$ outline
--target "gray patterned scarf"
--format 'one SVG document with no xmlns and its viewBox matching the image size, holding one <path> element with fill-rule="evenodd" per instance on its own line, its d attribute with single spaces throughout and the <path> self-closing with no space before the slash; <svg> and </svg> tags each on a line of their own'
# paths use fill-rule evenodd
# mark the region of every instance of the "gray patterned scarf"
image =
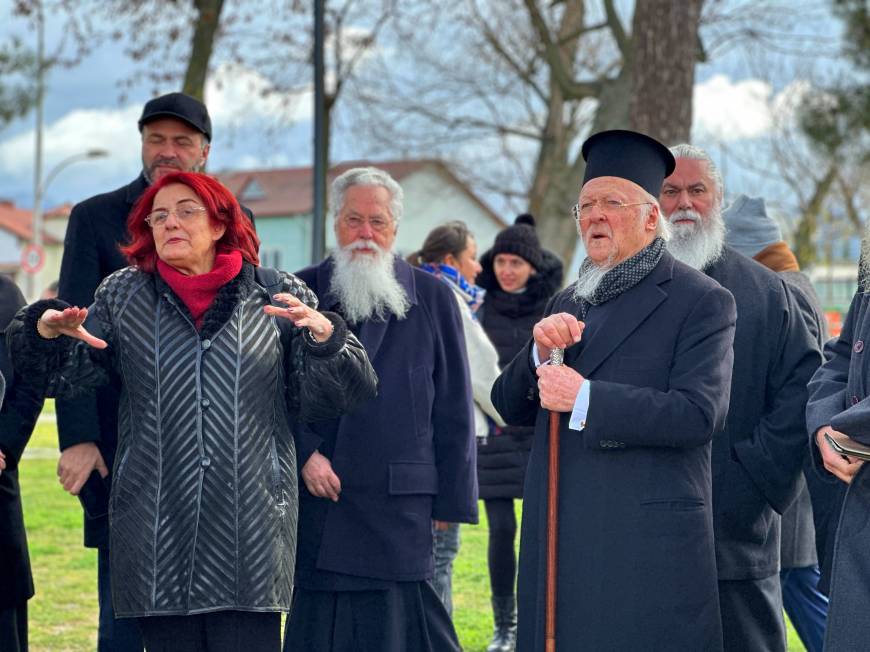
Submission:
<svg viewBox="0 0 870 652">
<path fill-rule="evenodd" d="M 647 276 L 658 264 L 662 256 L 665 246 L 664 240 L 660 237 L 656 237 L 650 244 L 633 256 L 616 265 L 605 274 L 593 292 L 591 297 L 576 297 L 581 309 L 581 314 L 584 321 L 590 307 L 594 305 L 600 305 L 617 297 L 634 286 Z M 590 259 L 586 258 L 581 265 L 580 272 L 581 277 L 594 263 Z"/>
</svg>

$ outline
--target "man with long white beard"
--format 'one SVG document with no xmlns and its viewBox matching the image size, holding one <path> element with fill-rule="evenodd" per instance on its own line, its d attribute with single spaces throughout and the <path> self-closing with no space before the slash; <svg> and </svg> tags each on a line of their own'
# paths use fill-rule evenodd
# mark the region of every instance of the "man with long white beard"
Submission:
<svg viewBox="0 0 870 652">
<path fill-rule="evenodd" d="M 663 243 L 667 234 L 655 195 L 675 163 L 666 146 L 642 134 L 618 130 L 594 134 L 581 148 L 587 165 L 575 215 L 588 254 L 577 283 L 554 296 L 545 316 L 533 329 L 533 341 L 507 365 L 492 389 L 493 403 L 509 424 L 536 426 L 525 484 L 519 571 L 517 651 L 545 651 L 546 556 L 548 533 L 547 520 L 549 411 L 560 412 L 556 641 L 558 650 L 678 652 L 717 652 L 722 645 L 712 528 L 710 457 L 711 440 L 726 418 L 736 311 L 730 294 L 708 278 L 675 260 Z M 542 365 L 554 347 L 564 349 L 564 366 Z"/>
<path fill-rule="evenodd" d="M 734 360 L 728 416 L 725 429 L 713 439 L 713 510 L 720 606 L 726 652 L 785 652 L 786 639 L 779 574 L 780 544 L 780 516 L 797 496 L 802 465 L 808 448 L 804 433 L 804 409 L 807 399 L 806 385 L 821 362 L 819 347 L 806 325 L 799 307 L 784 281 L 770 270 L 724 245 L 725 228 L 721 215 L 723 184 L 715 164 L 703 150 L 686 144 L 670 148 L 676 159 L 675 171 L 663 182 L 660 203 L 673 231 L 668 248 L 677 259 L 707 274 L 734 295 L 738 317 L 734 345 Z"/>
<path fill-rule="evenodd" d="M 286 651 L 339 652 L 358 650 L 441 652 L 459 651 L 459 644 L 448 614 L 427 579 L 433 575 L 432 522 L 475 523 L 477 519 L 477 494 L 472 395 L 461 317 L 452 291 L 435 277 L 406 263 L 391 252 L 402 213 L 403 190 L 387 173 L 375 168 L 354 168 L 334 179 L 330 203 L 338 247 L 324 262 L 297 273 L 319 297 L 320 307 L 340 313 L 363 344 L 380 380 L 377 397 L 341 418 L 295 428 L 297 455 L 305 487 L 300 488 L 299 533 L 293 608 L 288 621 L 284 646 Z"/>
</svg>

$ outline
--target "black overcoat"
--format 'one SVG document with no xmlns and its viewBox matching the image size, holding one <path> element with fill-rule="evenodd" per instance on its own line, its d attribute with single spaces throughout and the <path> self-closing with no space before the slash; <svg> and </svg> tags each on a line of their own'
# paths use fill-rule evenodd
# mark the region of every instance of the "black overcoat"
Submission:
<svg viewBox="0 0 870 652">
<path fill-rule="evenodd" d="M 478 519 L 472 394 L 461 318 L 453 292 L 435 277 L 395 257 L 394 267 L 398 281 L 407 293 L 411 306 L 403 320 L 392 316 L 386 321 L 366 321 L 354 327 L 379 378 L 378 396 L 340 418 L 297 427 L 296 435 L 298 461 L 301 467 L 316 449 L 328 457 L 342 484 L 338 502 L 314 497 L 300 485 L 299 549 L 296 581 L 299 586 L 321 590 L 317 570 L 388 581 L 417 581 L 429 578 L 433 571 L 431 520 L 472 523 Z M 333 261 L 329 258 L 296 274 L 318 295 L 321 309 L 342 312 L 335 296 L 329 292 Z M 300 567 L 304 560 L 313 560 L 317 569 Z"/>
<path fill-rule="evenodd" d="M 5 340 L 6 325 L 25 302 L 21 292 L 7 276 L 0 276 L 0 327 L 5 335 L 0 340 L 0 370 L 6 382 L 6 393 L 0 413 L 0 449 L 5 454 L 7 467 L 0 475 L 0 610 L 16 606 L 32 597 L 34 591 L 29 560 L 18 478 L 18 462 L 31 435 L 43 403 L 42 398 L 15 377 L 10 363 Z"/>
<path fill-rule="evenodd" d="M 870 445 L 870 352 L 866 349 L 870 338 L 870 297 L 866 293 L 866 279 L 854 297 L 839 337 L 830 341 L 825 348 L 825 362 L 814 375 L 809 385 L 809 398 L 806 411 L 806 421 L 811 445 L 815 450 L 814 435 L 819 428 L 828 425 L 861 443 Z M 830 604 L 827 622 L 825 649 L 834 651 L 866 649 L 870 634 L 870 622 L 865 615 L 870 599 L 870 546 L 870 464 L 865 463 L 847 489 L 839 521 L 834 548 L 830 587 Z M 815 462 L 820 465 L 818 451 L 814 450 Z"/>
<path fill-rule="evenodd" d="M 666 251 L 656 268 L 638 284 L 613 300 L 589 309 L 582 341 L 566 351 L 565 362 L 591 381 L 590 403 L 584 430 L 568 430 L 568 413 L 561 417 L 561 460 L 557 644 L 563 650 L 628 651 L 714 651 L 723 648 L 716 578 L 711 503 L 710 441 L 726 421 L 736 312 L 731 295 L 707 277 L 676 261 Z M 492 394 L 496 407 L 509 423 L 535 423 L 536 431 L 525 488 L 519 575 L 519 652 L 544 650 L 548 412 L 540 408 L 534 372 L 530 363 L 530 347 L 525 347 L 496 381 Z M 570 288 L 557 294 L 547 313 L 567 312 L 580 316 Z"/>
<path fill-rule="evenodd" d="M 808 329 L 798 304 L 782 277 L 754 261 L 725 246 L 722 257 L 704 271 L 731 292 L 736 302 L 738 317 L 734 343 L 734 364 L 731 386 L 731 398 L 725 430 L 714 438 L 712 459 L 714 523 L 716 538 L 717 566 L 720 580 L 744 580 L 768 577 L 779 572 L 780 548 L 780 514 L 792 504 L 802 486 L 799 481 L 806 452 L 803 415 L 807 397 L 806 385 L 821 361 L 819 344 Z"/>
</svg>

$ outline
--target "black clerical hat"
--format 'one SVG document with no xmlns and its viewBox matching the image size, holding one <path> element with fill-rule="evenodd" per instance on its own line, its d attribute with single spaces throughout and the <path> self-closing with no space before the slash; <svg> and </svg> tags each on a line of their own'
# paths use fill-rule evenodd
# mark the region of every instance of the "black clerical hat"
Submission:
<svg viewBox="0 0 870 652">
<path fill-rule="evenodd" d="M 625 130 L 611 130 L 597 133 L 589 137 L 582 146 L 582 154 L 587 164 L 583 183 L 598 177 L 609 176 L 626 179 L 638 185 L 655 197 L 659 196 L 664 179 L 672 173 L 675 167 L 675 160 L 668 148 L 658 141 L 641 133 Z"/>
</svg>

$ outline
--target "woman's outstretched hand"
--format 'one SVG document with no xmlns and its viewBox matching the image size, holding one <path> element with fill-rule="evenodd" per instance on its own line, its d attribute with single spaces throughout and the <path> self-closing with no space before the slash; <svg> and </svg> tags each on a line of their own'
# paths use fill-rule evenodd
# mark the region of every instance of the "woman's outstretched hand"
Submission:
<svg viewBox="0 0 870 652">
<path fill-rule="evenodd" d="M 82 341 L 91 346 L 98 349 L 104 349 L 108 346 L 105 341 L 90 334 L 83 326 L 88 313 L 87 308 L 70 307 L 61 311 L 49 309 L 42 314 L 37 323 L 37 330 L 40 336 L 46 339 L 53 339 L 61 335 L 65 335 Z"/>
<path fill-rule="evenodd" d="M 263 307 L 266 313 L 273 316 L 291 320 L 299 328 L 307 328 L 314 340 L 320 343 L 326 342 L 332 335 L 334 328 L 331 322 L 321 313 L 305 304 L 292 294 L 281 293 L 273 296 L 276 301 L 287 304 L 288 308 L 281 308 L 270 304 Z"/>
</svg>

